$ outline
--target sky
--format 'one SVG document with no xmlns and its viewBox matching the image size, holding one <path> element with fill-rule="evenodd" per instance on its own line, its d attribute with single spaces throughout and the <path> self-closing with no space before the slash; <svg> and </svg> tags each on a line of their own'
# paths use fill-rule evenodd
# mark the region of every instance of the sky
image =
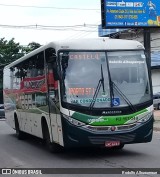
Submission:
<svg viewBox="0 0 160 177">
<path fill-rule="evenodd" d="M 0 38 L 4 37 L 7 41 L 15 37 L 15 42 L 19 42 L 22 45 L 27 45 L 31 42 L 35 42 L 39 43 L 43 45 L 51 41 L 58 40 L 66 40 L 76 38 L 83 38 L 98 37 L 98 26 L 101 22 L 100 0 L 26 0 L 0 0 Z M 71 26 L 70 28 L 66 26 Z"/>
</svg>

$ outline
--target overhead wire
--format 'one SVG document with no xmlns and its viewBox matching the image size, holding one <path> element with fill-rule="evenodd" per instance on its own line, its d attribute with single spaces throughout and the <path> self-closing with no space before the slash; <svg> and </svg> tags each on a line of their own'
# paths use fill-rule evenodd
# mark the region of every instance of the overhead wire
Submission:
<svg viewBox="0 0 160 177">
<path fill-rule="evenodd" d="M 73 34 L 66 38 L 67 39 L 74 39 L 78 37 L 79 36 L 83 35 L 85 32 L 83 31 L 79 32 L 78 32 L 74 34 Z"/>
<path fill-rule="evenodd" d="M 86 33 L 98 32 L 97 25 L 89 24 L 87 25 L 87 29 L 80 29 L 80 28 L 84 27 L 84 25 L 80 25 L 66 26 L 53 26 L 37 25 L 26 25 L 22 26 L 18 25 L 0 25 L 0 27 L 5 28 L 15 28 L 28 29 L 45 30 L 56 30 L 60 31 L 65 30 L 78 31 L 78 37 L 79 35 L 79 34 L 84 35 L 86 35 Z M 46 6 L 41 6 L 25 5 L 9 4 L 3 4 L 1 2 L 0 6 L 13 7 L 30 8 L 38 8 L 49 9 L 66 10 L 79 10 L 96 11 L 100 11 L 100 9 L 92 8 L 78 8 L 62 7 Z M 79 29 L 77 29 L 78 27 Z M 92 30 L 93 29 L 95 30 Z"/>
<path fill-rule="evenodd" d="M 74 37 L 71 38 L 77 38 L 75 39 L 79 38 L 82 38 L 91 34 L 92 33 L 94 32 L 81 32 L 75 36 L 74 34 Z M 92 25 L 94 24 L 91 25 L 94 26 L 97 30 L 98 28 L 98 26 L 100 23 L 101 22 L 97 21 L 96 24 Z M 89 24 L 84 24 L 84 27 L 87 27 L 88 25 Z M 95 32 L 97 32 L 96 30 Z M 98 30 L 98 31 L 99 31 L 100 30 Z"/>
<path fill-rule="evenodd" d="M 66 30 L 75 31 L 80 31 L 93 32 L 97 32 L 98 30 L 98 28 L 97 30 L 95 26 L 95 28 L 90 28 L 89 26 L 85 28 L 89 28 L 87 29 L 80 29 L 79 25 L 78 28 L 74 25 L 72 26 L 53 26 L 37 25 L 38 24 L 34 25 L 6 25 L 0 24 L 0 27 L 3 28 L 14 28 L 19 29 L 17 28 L 22 29 L 26 29 L 41 30 L 55 30 L 62 31 Z M 83 27 L 82 25 L 81 28 Z"/>
</svg>

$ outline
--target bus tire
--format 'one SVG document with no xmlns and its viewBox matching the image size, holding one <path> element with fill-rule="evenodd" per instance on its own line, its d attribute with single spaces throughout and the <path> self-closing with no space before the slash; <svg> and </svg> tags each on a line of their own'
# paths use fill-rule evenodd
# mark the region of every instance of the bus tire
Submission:
<svg viewBox="0 0 160 177">
<path fill-rule="evenodd" d="M 43 142 L 46 146 L 48 150 L 52 153 L 57 153 L 62 152 L 62 147 L 59 145 L 53 142 L 51 142 L 50 137 L 49 131 L 46 121 L 45 122 L 45 126 L 44 124 L 42 128 L 43 132 Z"/>
<path fill-rule="evenodd" d="M 16 135 L 19 140 L 21 140 L 25 139 L 25 133 L 21 131 L 19 127 L 19 123 L 17 117 L 15 119 L 15 125 Z"/>
</svg>

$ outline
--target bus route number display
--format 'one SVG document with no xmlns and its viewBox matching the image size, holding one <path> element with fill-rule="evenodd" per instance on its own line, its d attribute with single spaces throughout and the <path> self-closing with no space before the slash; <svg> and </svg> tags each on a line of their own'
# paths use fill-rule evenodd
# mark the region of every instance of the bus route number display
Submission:
<svg viewBox="0 0 160 177">
<path fill-rule="evenodd" d="M 75 52 L 71 54 L 69 54 L 69 59 L 74 60 L 99 60 L 100 58 L 100 54 L 98 53 L 88 52 L 84 53 L 86 52 L 81 53 Z"/>
<path fill-rule="evenodd" d="M 71 95 L 94 95 L 95 91 L 95 88 L 69 88 L 68 90 L 68 94 Z"/>
</svg>

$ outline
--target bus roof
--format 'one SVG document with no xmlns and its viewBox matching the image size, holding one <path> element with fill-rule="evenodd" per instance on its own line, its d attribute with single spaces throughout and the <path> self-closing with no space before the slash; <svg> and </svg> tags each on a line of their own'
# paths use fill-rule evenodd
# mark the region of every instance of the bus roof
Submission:
<svg viewBox="0 0 160 177">
<path fill-rule="evenodd" d="M 59 41 L 51 42 L 31 52 L 17 60 L 11 63 L 4 68 L 9 68 L 14 66 L 23 61 L 43 51 L 48 48 L 54 48 L 56 51 L 61 50 L 127 50 L 140 49 L 144 49 L 143 45 L 140 42 L 132 40 L 114 39 L 113 39 L 106 37 L 101 37 L 97 38 L 93 38 L 75 39 L 71 40 Z"/>
</svg>

